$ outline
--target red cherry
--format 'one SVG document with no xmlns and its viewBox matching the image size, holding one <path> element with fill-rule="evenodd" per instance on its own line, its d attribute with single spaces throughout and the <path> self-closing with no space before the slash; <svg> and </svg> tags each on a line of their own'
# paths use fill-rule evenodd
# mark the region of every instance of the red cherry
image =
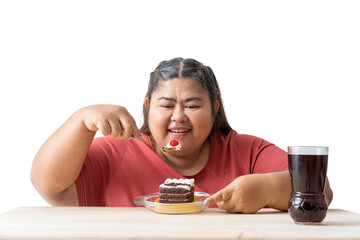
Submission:
<svg viewBox="0 0 360 240">
<path fill-rule="evenodd" d="M 174 139 L 170 141 L 170 146 L 174 147 L 180 144 L 179 143 L 177 140 L 176 140 Z"/>
</svg>

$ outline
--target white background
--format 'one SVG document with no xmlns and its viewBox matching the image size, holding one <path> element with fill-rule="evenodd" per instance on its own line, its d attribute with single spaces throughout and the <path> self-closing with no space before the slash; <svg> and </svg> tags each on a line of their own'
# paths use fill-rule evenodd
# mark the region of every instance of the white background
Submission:
<svg viewBox="0 0 360 240">
<path fill-rule="evenodd" d="M 126 107 L 140 125 L 142 105 L 150 73 L 160 61 L 180 56 L 194 58 L 213 68 L 221 87 L 226 112 L 232 127 L 240 133 L 256 135 L 274 143 L 285 150 L 288 145 L 324 145 L 330 147 L 328 174 L 334 194 L 332 208 L 341 208 L 360 213 L 359 198 L 359 113 L 360 46 L 360 1 L 212 1 L 208 0 L 156 1 L 14 1 L 0 1 L 0 113 L 1 134 L 0 139 L 0 213 L 19 206 L 43 206 L 47 204 L 32 187 L 29 176 L 33 157 L 44 141 L 76 110 L 87 105 L 102 103 L 118 104 Z"/>
</svg>

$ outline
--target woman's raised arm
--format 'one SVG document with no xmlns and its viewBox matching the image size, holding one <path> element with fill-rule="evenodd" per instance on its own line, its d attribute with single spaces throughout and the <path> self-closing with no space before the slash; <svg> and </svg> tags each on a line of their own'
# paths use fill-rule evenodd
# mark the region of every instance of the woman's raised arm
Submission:
<svg viewBox="0 0 360 240">
<path fill-rule="evenodd" d="M 31 172 L 31 180 L 34 186 L 44 199 L 52 205 L 78 205 L 78 199 L 75 184 L 75 182 L 80 173 L 85 158 L 93 139 L 97 131 L 101 131 L 104 136 L 117 137 L 121 139 L 125 139 L 133 136 L 138 139 L 139 137 L 139 131 L 133 118 L 124 107 L 113 105 L 95 105 L 80 109 L 76 112 L 57 130 L 49 137 L 39 150 L 34 159 Z"/>
</svg>

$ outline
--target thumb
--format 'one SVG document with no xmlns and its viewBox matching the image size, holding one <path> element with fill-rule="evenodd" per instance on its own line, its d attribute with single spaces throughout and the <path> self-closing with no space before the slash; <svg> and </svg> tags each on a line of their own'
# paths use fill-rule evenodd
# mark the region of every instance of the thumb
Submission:
<svg viewBox="0 0 360 240">
<path fill-rule="evenodd" d="M 231 196 L 231 192 L 228 188 L 224 188 L 211 196 L 205 200 L 204 204 L 209 206 L 217 203 L 220 202 L 224 201 L 230 198 Z"/>
</svg>

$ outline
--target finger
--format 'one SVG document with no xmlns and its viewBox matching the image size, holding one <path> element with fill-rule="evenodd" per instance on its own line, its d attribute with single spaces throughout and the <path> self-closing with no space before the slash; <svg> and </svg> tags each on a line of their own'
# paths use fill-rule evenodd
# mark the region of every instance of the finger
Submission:
<svg viewBox="0 0 360 240">
<path fill-rule="evenodd" d="M 213 195 L 206 199 L 204 203 L 208 205 L 212 205 L 217 203 L 225 201 L 230 198 L 232 194 L 231 193 L 230 189 L 226 188 L 224 188 Z"/>
<path fill-rule="evenodd" d="M 231 202 L 231 198 L 225 201 L 222 201 L 217 203 L 218 208 L 223 209 L 221 210 L 225 210 L 229 212 L 233 212 L 235 211 L 235 207 L 236 207 L 234 203 L 233 202 L 232 200 Z"/>
<path fill-rule="evenodd" d="M 230 203 L 225 204 L 225 202 L 221 202 L 217 204 L 219 209 L 225 210 L 226 211 L 230 213 L 237 213 L 238 211 L 236 210 L 236 206 L 233 204 L 228 204 Z M 222 203 L 224 204 L 221 204 Z"/>
<path fill-rule="evenodd" d="M 235 207 L 228 209 L 222 209 L 225 210 L 229 213 L 239 213 L 239 210 L 238 212 Z"/>
<path fill-rule="evenodd" d="M 135 124 L 134 129 L 134 134 L 133 135 L 136 140 L 141 141 L 142 141 L 141 134 L 139 130 Z"/>
<path fill-rule="evenodd" d="M 111 137 L 116 137 L 121 136 L 123 131 L 122 128 L 120 121 L 117 119 L 112 119 L 108 121 L 110 126 L 111 126 L 111 131 L 109 135 Z"/>
<path fill-rule="evenodd" d="M 132 128 L 131 133 L 132 131 L 131 137 L 130 135 L 129 139 L 136 139 L 136 140 L 141 142 L 142 140 L 143 142 L 140 131 L 137 127 L 136 123 L 133 119 L 129 119 Z"/>
<path fill-rule="evenodd" d="M 125 117 L 120 120 L 120 123 L 122 127 L 122 133 L 121 138 L 123 139 L 127 139 L 133 136 L 134 136 L 134 125 L 131 121 L 130 119 Z"/>
<path fill-rule="evenodd" d="M 142 141 L 140 137 L 140 132 L 136 124 L 136 122 L 130 113 L 125 109 L 126 114 L 127 112 L 129 122 L 131 123 L 132 128 L 132 132 L 131 136 L 138 140 L 138 141 Z"/>
<path fill-rule="evenodd" d="M 108 121 L 103 120 L 99 120 L 97 124 L 96 125 L 99 130 L 104 136 L 108 136 L 111 132 L 111 127 Z"/>
</svg>

